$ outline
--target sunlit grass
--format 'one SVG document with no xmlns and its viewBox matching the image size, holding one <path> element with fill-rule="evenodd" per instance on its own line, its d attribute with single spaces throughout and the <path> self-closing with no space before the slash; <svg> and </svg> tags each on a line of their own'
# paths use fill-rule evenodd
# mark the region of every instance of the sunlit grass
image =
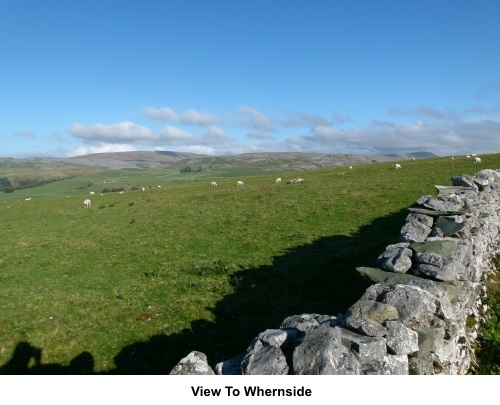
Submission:
<svg viewBox="0 0 500 405">
<path fill-rule="evenodd" d="M 96 193 L 112 175 L 116 185 L 134 186 L 158 183 L 160 173 L 155 171 L 152 178 L 139 171 L 117 171 L 68 180 L 29 190 L 32 200 L 24 201 L 25 190 L 9 195 L 9 200 L 0 199 L 0 363 L 8 373 L 16 349 L 22 341 L 42 350 L 41 364 L 31 372 L 52 372 L 48 365 L 58 365 L 57 372 L 79 372 L 70 366 L 73 360 L 84 353 L 91 354 L 94 372 L 137 373 L 168 373 L 179 360 L 193 349 L 204 351 L 212 364 L 240 353 L 257 333 L 267 328 L 276 328 L 286 316 L 306 312 L 336 315 L 357 299 L 366 286 L 354 270 L 359 265 L 371 265 L 387 244 L 395 242 L 407 213 L 406 208 L 422 195 L 435 193 L 434 184 L 450 185 L 451 176 L 476 173 L 480 169 L 465 158 L 453 160 L 441 158 L 403 162 L 403 169 L 396 171 L 387 163 L 301 172 L 304 183 L 274 185 L 275 174 L 245 177 L 245 187 L 236 187 L 234 178 L 217 179 L 218 187 L 210 187 L 210 178 L 180 184 L 164 182 L 162 188 L 91 195 L 92 207 L 84 210 L 82 203 L 89 190 L 80 186 L 92 180 Z M 496 155 L 483 156 L 483 167 L 500 168 L 500 157 Z M 283 182 L 298 175 L 294 173 L 282 174 Z"/>
</svg>

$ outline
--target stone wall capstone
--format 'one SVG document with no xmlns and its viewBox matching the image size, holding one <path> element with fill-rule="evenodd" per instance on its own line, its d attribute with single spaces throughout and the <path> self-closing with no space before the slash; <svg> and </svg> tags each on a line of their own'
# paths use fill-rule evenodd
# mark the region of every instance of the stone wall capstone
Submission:
<svg viewBox="0 0 500 405">
<path fill-rule="evenodd" d="M 336 316 L 313 314 L 294 315 L 285 319 L 278 329 L 268 329 L 254 338 L 245 352 L 231 359 L 219 363 L 212 369 L 203 353 L 194 351 L 180 361 L 170 374 L 263 375 L 402 375 L 408 374 L 427 375 L 452 375 L 467 374 L 474 362 L 474 343 L 479 325 L 485 321 L 481 298 L 486 292 L 484 280 L 495 271 L 493 260 L 499 253 L 500 170 L 484 169 L 472 176 L 453 176 L 451 186 L 436 186 L 437 196 L 423 196 L 411 207 L 396 244 L 387 246 L 375 262 L 376 267 L 362 267 L 355 269 L 374 283 L 365 292 L 345 313 Z"/>
</svg>

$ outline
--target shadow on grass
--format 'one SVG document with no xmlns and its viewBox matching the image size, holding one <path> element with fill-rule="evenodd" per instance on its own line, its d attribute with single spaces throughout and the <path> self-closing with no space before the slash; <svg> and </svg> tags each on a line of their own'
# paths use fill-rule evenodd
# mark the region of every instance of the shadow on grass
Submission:
<svg viewBox="0 0 500 405">
<path fill-rule="evenodd" d="M 212 368 L 218 362 L 229 359 L 245 351 L 251 340 L 264 330 L 278 328 L 285 317 L 306 313 L 333 315 L 345 312 L 363 293 L 369 284 L 354 269 L 359 266 L 373 266 L 375 260 L 385 249 L 388 244 L 395 243 L 408 211 L 403 210 L 390 216 L 377 219 L 362 228 L 353 236 L 337 236 L 323 237 L 310 244 L 295 247 L 274 258 L 272 265 L 242 269 L 231 275 L 231 282 L 235 288 L 235 292 L 223 298 L 211 309 L 215 316 L 215 322 L 200 320 L 192 322 L 191 327 L 173 335 L 154 335 L 148 341 L 134 343 L 123 348 L 114 358 L 116 367 L 105 374 L 168 374 L 178 362 L 192 350 L 197 350 L 206 354 Z M 90 353 L 84 352 L 71 361 L 69 366 L 53 364 L 40 364 L 41 350 L 33 347 L 28 342 L 20 342 L 10 361 L 0 368 L 0 374 L 94 374 L 94 361 Z"/>
</svg>

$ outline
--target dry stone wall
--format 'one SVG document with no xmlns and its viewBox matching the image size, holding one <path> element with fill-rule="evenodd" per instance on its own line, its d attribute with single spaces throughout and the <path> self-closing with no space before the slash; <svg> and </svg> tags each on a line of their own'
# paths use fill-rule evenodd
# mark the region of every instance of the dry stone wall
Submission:
<svg viewBox="0 0 500 405">
<path fill-rule="evenodd" d="M 376 261 L 376 268 L 361 267 L 356 270 L 374 282 L 344 314 L 335 315 L 304 314 L 287 317 L 278 328 L 266 330 L 253 339 L 246 351 L 232 359 L 219 363 L 212 369 L 203 353 L 193 352 L 179 362 L 170 374 L 267 375 L 343 375 L 466 374 L 473 364 L 475 339 L 486 309 L 480 298 L 486 293 L 484 281 L 494 270 L 493 258 L 498 255 L 500 202 L 500 171 L 487 169 L 470 176 L 463 175 L 452 178 L 452 186 L 436 186 L 437 195 L 422 196 L 412 207 L 401 230 L 399 243 L 387 246 Z"/>
</svg>

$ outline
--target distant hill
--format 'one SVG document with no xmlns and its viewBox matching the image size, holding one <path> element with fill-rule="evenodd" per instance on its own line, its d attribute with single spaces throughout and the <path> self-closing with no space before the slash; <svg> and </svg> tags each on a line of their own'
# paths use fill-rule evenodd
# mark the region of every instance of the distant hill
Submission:
<svg viewBox="0 0 500 405">
<path fill-rule="evenodd" d="M 0 158 L 0 189 L 32 187 L 54 181 L 81 176 L 87 174 L 105 170 L 130 169 L 171 169 L 177 171 L 187 168 L 194 171 L 201 170 L 217 170 L 227 173 L 237 169 L 238 173 L 288 172 L 386 162 L 436 157 L 437 156 L 429 152 L 418 152 L 406 154 L 375 155 L 303 153 L 293 152 L 267 152 L 220 156 L 204 155 L 185 152 L 163 151 L 137 151 L 133 152 L 101 153 L 65 158 L 28 158 L 24 159 Z"/>
<path fill-rule="evenodd" d="M 438 157 L 431 152 L 418 152 L 406 154 L 378 155 L 334 154 L 287 152 L 273 152 L 251 153 L 235 155 L 215 156 L 202 155 L 193 153 L 166 151 L 138 151 L 136 152 L 125 152 L 92 154 L 68 158 L 51 158 L 62 162 L 81 166 L 100 167 L 111 169 L 136 168 L 159 168 L 182 164 L 197 165 L 244 165 L 268 163 L 278 165 L 281 169 L 292 170 L 306 170 L 331 167 L 384 162 L 398 160 L 407 160 L 419 158 Z"/>
<path fill-rule="evenodd" d="M 430 152 L 422 151 L 418 152 L 414 152 L 400 155 L 401 154 L 388 154 L 383 156 L 397 157 L 396 158 L 402 157 L 402 160 L 407 159 L 408 155 L 411 158 L 434 158 L 438 157 L 438 156 Z"/>
<path fill-rule="evenodd" d="M 64 162 L 79 165 L 95 167 L 102 167 L 110 169 L 137 168 L 146 168 L 148 169 L 165 167 L 181 160 L 193 158 L 201 155 L 191 153 L 168 151 L 136 151 L 133 152 L 99 153 L 60 159 Z"/>
</svg>

